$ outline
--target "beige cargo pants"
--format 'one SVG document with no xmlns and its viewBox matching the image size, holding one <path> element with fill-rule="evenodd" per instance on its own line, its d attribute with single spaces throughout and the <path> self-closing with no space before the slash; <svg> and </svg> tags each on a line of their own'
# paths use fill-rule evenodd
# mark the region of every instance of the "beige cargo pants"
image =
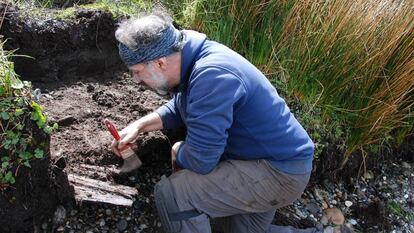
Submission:
<svg viewBox="0 0 414 233">
<path fill-rule="evenodd" d="M 182 221 L 181 233 L 211 233 L 210 220 L 214 218 L 223 233 L 245 233 L 286 232 L 295 232 L 294 229 L 275 226 L 271 225 L 274 215 L 276 209 L 288 205 L 301 196 L 309 180 L 310 174 L 300 175 L 295 175 L 284 173 L 275 169 L 265 160 L 245 161 L 232 160 L 220 162 L 212 172 L 206 175 L 201 175 L 188 170 L 182 170 L 172 174 L 169 178 L 173 187 L 175 193 L 175 197 L 180 211 L 196 210 L 204 214 Z M 310 229 L 305 232 L 317 232 Z"/>
</svg>

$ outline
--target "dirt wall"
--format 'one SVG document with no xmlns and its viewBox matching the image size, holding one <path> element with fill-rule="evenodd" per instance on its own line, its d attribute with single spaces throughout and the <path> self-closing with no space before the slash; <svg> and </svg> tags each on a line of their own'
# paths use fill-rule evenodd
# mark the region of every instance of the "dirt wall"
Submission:
<svg viewBox="0 0 414 233">
<path fill-rule="evenodd" d="M 75 18 L 72 20 L 61 20 L 30 17 L 23 16 L 18 8 L 4 2 L 0 4 L 0 14 L 3 18 L 0 34 L 6 39 L 5 49 L 10 50 L 17 50 L 15 54 L 27 55 L 33 58 L 21 57 L 14 57 L 16 72 L 25 80 L 41 82 L 60 82 L 74 79 L 74 77 L 79 77 L 87 75 L 103 73 L 105 70 L 122 67 L 122 63 L 118 55 L 117 43 L 114 36 L 115 24 L 111 14 L 107 12 L 96 10 L 84 10 L 80 9 L 75 12 Z"/>
</svg>

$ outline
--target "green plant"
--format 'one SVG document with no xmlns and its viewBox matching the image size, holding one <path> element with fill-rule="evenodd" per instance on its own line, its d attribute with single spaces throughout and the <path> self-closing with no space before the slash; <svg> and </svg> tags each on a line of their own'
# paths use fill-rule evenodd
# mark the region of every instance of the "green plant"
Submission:
<svg viewBox="0 0 414 233">
<path fill-rule="evenodd" d="M 21 81 L 15 73 L 13 63 L 8 59 L 12 56 L 12 52 L 7 52 L 3 50 L 3 43 L 0 43 L 0 136 L 1 140 L 0 151 L 1 164 L 0 169 L 0 190 L 15 184 L 15 179 L 21 165 L 31 168 L 30 161 L 33 159 L 40 159 L 44 157 L 46 152 L 41 149 L 36 147 L 37 146 L 34 142 L 33 133 L 28 126 L 31 121 L 35 122 L 36 126 L 45 132 L 50 134 L 55 129 L 57 129 L 57 124 L 51 127 L 47 125 L 46 118 L 42 112 L 42 108 L 38 103 L 34 101 L 34 97 L 31 92 L 31 84 L 25 81 Z"/>
<path fill-rule="evenodd" d="M 413 2 L 406 0 L 397 1 L 387 0 L 358 0 L 354 1 L 338 0 L 307 0 L 251 1 L 183 0 L 175 4 L 167 0 L 167 5 L 182 11 L 175 15 L 183 24 L 204 32 L 211 38 L 226 44 L 246 57 L 261 69 L 275 84 L 280 77 L 287 80 L 285 89 L 288 98 L 296 99 L 321 110 L 321 124 L 343 125 L 335 129 L 334 136 L 346 138 L 345 161 L 353 151 L 362 150 L 369 145 L 387 145 L 393 142 L 401 142 L 414 126 L 414 27 Z M 313 133 L 317 139 L 323 137 L 320 133 Z"/>
<path fill-rule="evenodd" d="M 389 201 L 387 205 L 389 211 L 393 214 L 403 219 L 405 219 L 409 221 L 413 221 L 414 219 L 414 213 L 410 213 L 412 212 L 406 210 L 398 203 L 394 201 Z"/>
</svg>

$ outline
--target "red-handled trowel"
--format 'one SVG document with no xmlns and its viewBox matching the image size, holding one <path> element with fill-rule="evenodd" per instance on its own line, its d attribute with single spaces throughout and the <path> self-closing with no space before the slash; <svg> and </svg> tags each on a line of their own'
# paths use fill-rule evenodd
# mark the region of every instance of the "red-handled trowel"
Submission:
<svg viewBox="0 0 414 233">
<path fill-rule="evenodd" d="M 123 165 L 120 169 L 120 173 L 127 173 L 132 171 L 138 168 L 142 165 L 142 162 L 134 151 L 130 146 L 131 145 L 125 145 L 125 146 L 119 149 L 120 154 L 124 161 Z M 109 131 L 116 141 L 120 141 L 120 136 L 116 128 L 112 123 L 112 122 L 107 119 L 106 118 L 103 122 Z"/>
</svg>

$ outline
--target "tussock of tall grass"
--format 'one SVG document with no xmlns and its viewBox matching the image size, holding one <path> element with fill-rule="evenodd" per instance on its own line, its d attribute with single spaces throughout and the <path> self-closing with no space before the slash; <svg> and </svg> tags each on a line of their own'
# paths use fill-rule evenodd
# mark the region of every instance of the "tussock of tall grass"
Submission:
<svg viewBox="0 0 414 233">
<path fill-rule="evenodd" d="M 289 72 L 289 89 L 291 93 L 299 92 L 300 94 L 318 102 L 328 114 L 339 114 L 345 117 L 351 129 L 351 135 L 349 143 L 348 154 L 364 145 L 381 142 L 390 133 L 401 136 L 413 128 L 414 66 L 414 11 L 413 1 L 367 0 L 344 1 L 346 0 L 318 1 L 298 1 L 285 21 L 281 36 L 274 48 L 282 62 L 282 66 Z"/>
<path fill-rule="evenodd" d="M 335 115 L 335 119 L 342 119 L 349 128 L 349 136 L 347 155 L 365 145 L 382 142 L 386 136 L 396 137 L 400 140 L 413 129 L 414 123 L 413 105 L 414 101 L 414 13 L 414 2 L 410 0 L 283 0 L 276 1 L 264 0 L 247 0 L 243 1 L 229 0 L 184 0 L 182 17 L 187 24 L 230 46 L 249 59 L 267 74 L 283 73 L 288 81 L 288 93 L 323 109 L 328 123 L 330 116 Z"/>
</svg>

